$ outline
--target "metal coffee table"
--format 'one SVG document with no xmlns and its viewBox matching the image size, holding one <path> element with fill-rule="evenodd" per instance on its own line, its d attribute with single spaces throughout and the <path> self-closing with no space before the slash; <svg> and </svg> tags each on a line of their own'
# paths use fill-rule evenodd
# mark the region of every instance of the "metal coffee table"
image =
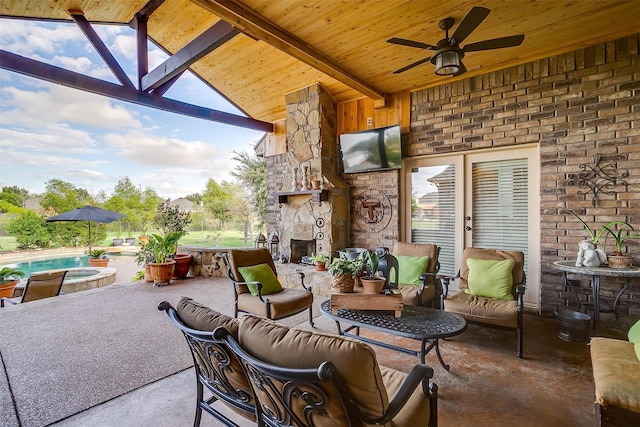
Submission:
<svg viewBox="0 0 640 427">
<path fill-rule="evenodd" d="M 468 327 L 465 319 L 458 315 L 440 310 L 419 306 L 404 306 L 401 317 L 395 318 L 393 312 L 385 311 L 377 311 L 345 309 L 338 309 L 337 314 L 333 314 L 329 299 L 320 304 L 322 313 L 335 321 L 340 335 L 354 337 L 365 342 L 419 357 L 422 364 L 425 364 L 425 355 L 435 348 L 436 354 L 440 364 L 447 370 L 451 369 L 449 365 L 444 363 L 439 350 L 439 340 L 445 338 L 461 334 Z M 421 342 L 419 351 L 393 345 L 366 337 L 360 336 L 360 327 L 368 329 L 417 340 Z M 343 330 L 340 323 L 351 325 Z M 355 334 L 349 332 L 355 329 Z"/>
</svg>

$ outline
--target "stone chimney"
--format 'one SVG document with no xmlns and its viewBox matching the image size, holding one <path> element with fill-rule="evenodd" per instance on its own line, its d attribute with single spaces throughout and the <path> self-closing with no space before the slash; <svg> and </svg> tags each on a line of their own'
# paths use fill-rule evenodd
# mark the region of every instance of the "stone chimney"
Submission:
<svg viewBox="0 0 640 427">
<path fill-rule="evenodd" d="M 320 85 L 318 84 L 287 94 L 285 98 L 287 104 L 286 131 L 286 154 L 268 157 L 268 231 L 277 230 L 280 237 L 281 253 L 291 256 L 291 241 L 315 241 L 315 253 L 332 254 L 339 249 L 349 246 L 349 189 L 341 178 L 339 162 L 339 149 L 336 139 L 337 110 L 336 103 Z M 321 189 L 311 191 L 311 180 L 315 178 L 321 181 Z"/>
</svg>

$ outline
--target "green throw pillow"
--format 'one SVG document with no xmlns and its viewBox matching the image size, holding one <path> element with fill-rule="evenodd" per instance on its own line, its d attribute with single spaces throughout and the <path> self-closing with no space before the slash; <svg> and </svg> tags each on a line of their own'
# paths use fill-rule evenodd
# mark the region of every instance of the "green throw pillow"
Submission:
<svg viewBox="0 0 640 427">
<path fill-rule="evenodd" d="M 277 292 L 282 291 L 283 289 L 275 274 L 269 265 L 265 263 L 246 267 L 238 267 L 238 270 L 246 282 L 261 282 L 263 286 L 262 289 L 262 295 L 266 295 Z M 247 285 L 251 294 L 257 297 L 258 293 L 258 289 L 256 285 L 251 283 L 248 283 Z"/>
<path fill-rule="evenodd" d="M 468 258 L 467 263 L 469 270 L 467 282 L 469 289 L 465 289 L 465 293 L 479 296 L 509 300 L 513 300 L 514 298 L 511 292 L 513 281 L 512 271 L 515 264 L 513 260 L 506 260 L 500 261 Z"/>
<path fill-rule="evenodd" d="M 640 320 L 639 320 L 629 329 L 628 334 L 628 338 L 630 343 L 636 344 L 640 343 Z"/>
<path fill-rule="evenodd" d="M 413 256 L 395 255 L 398 261 L 398 284 L 422 285 L 422 281 L 420 280 L 420 276 L 425 273 L 429 260 L 428 256 L 415 257 Z"/>
</svg>

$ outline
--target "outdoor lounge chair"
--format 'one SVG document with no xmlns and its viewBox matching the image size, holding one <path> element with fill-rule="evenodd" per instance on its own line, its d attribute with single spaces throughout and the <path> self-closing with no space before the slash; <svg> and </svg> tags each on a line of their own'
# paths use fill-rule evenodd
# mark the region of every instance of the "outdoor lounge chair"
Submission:
<svg viewBox="0 0 640 427">
<path fill-rule="evenodd" d="M 202 411 L 204 410 L 227 426 L 234 426 L 238 425 L 222 413 L 217 410 L 213 404 L 217 401 L 221 401 L 236 413 L 252 421 L 256 421 L 254 401 L 251 389 L 240 362 L 230 350 L 224 341 L 213 339 L 212 334 L 216 327 L 223 326 L 236 337 L 238 329 L 237 320 L 219 313 L 188 298 L 182 297 L 175 308 L 167 301 L 161 302 L 158 306 L 158 310 L 164 310 L 173 324 L 181 330 L 188 344 L 193 358 L 197 387 L 194 426 L 199 426 L 201 422 Z M 204 395 L 205 387 L 213 396 L 205 400 Z"/>
<path fill-rule="evenodd" d="M 426 244 L 398 242 L 394 245 L 393 255 L 384 254 L 385 264 L 383 274 L 389 280 L 385 287 L 392 288 L 396 287 L 401 291 L 403 298 L 403 304 L 412 306 L 421 305 L 430 305 L 434 308 L 440 308 L 440 304 L 442 292 L 442 284 L 437 276 L 440 266 L 438 259 L 440 247 L 434 244 Z"/>
<path fill-rule="evenodd" d="M 258 425 L 265 426 L 345 426 L 384 425 L 399 427 L 437 427 L 437 385 L 429 382 L 433 375 L 433 369 L 423 364 L 417 364 L 407 373 L 379 365 L 374 350 L 366 344 L 351 338 L 291 328 L 254 315 L 243 315 L 239 320 L 237 338 L 223 327 L 217 328 L 213 334 L 214 339 L 223 340 L 241 361 L 253 391 Z"/>
<path fill-rule="evenodd" d="M 304 285 L 304 274 L 299 272 L 303 289 L 289 288 L 283 288 L 277 278 L 277 271 L 269 250 L 265 248 L 252 248 L 250 249 L 232 249 L 223 255 L 224 262 L 228 270 L 228 274 L 234 286 L 235 308 L 234 315 L 237 319 L 239 312 L 251 313 L 275 320 L 295 315 L 305 310 L 309 310 L 309 325 L 314 326 L 312 313 L 313 297 L 311 290 Z"/>
<path fill-rule="evenodd" d="M 46 273 L 34 274 L 29 277 L 24 289 L 21 297 L 13 298 L 9 298 L 3 297 L 0 301 L 0 307 L 4 307 L 6 302 L 14 305 L 35 300 L 57 296 L 62 294 L 61 289 L 67 271 L 59 271 L 52 273 Z"/>
<path fill-rule="evenodd" d="M 462 263 L 458 276 L 459 280 L 459 292 L 448 297 L 448 288 L 449 280 L 444 280 L 445 291 L 443 295 L 443 304 L 446 311 L 460 315 L 470 323 L 499 328 L 515 329 L 517 333 L 517 357 L 523 357 L 523 297 L 525 292 L 524 253 L 517 251 L 504 251 L 497 249 L 486 249 L 467 247 L 464 251 Z"/>
</svg>

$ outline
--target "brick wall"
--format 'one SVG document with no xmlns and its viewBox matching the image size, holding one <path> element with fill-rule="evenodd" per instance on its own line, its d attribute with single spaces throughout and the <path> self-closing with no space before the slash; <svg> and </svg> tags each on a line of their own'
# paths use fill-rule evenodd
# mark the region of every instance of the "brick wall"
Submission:
<svg viewBox="0 0 640 427">
<path fill-rule="evenodd" d="M 560 306 L 572 303 L 572 297 L 564 291 L 561 275 L 546 266 L 554 260 L 575 258 L 578 242 L 586 236 L 580 224 L 558 213 L 557 205 L 577 210 L 597 227 L 612 220 L 624 220 L 640 228 L 640 67 L 638 51 L 640 34 L 561 55 L 415 92 L 411 98 L 411 132 L 405 144 L 405 158 L 438 153 L 447 153 L 539 142 L 541 155 L 541 307 L 544 314 L 551 314 Z M 569 186 L 569 175 L 578 172 L 581 164 L 593 165 L 595 156 L 601 156 L 601 164 L 614 163 L 618 171 L 628 171 L 626 188 L 618 186 L 616 195 L 600 195 L 597 207 L 592 206 L 591 197 L 580 193 L 576 186 Z M 634 279 L 632 288 L 624 294 L 619 310 L 622 324 L 640 316 L 640 280 Z M 604 299 L 611 298 L 623 284 L 607 279 L 608 286 L 602 293 Z M 613 315 L 602 315 L 603 324 L 616 322 Z M 640 245 L 634 244 L 629 249 L 640 256 Z M 585 292 L 580 298 L 589 298 Z"/>
</svg>

